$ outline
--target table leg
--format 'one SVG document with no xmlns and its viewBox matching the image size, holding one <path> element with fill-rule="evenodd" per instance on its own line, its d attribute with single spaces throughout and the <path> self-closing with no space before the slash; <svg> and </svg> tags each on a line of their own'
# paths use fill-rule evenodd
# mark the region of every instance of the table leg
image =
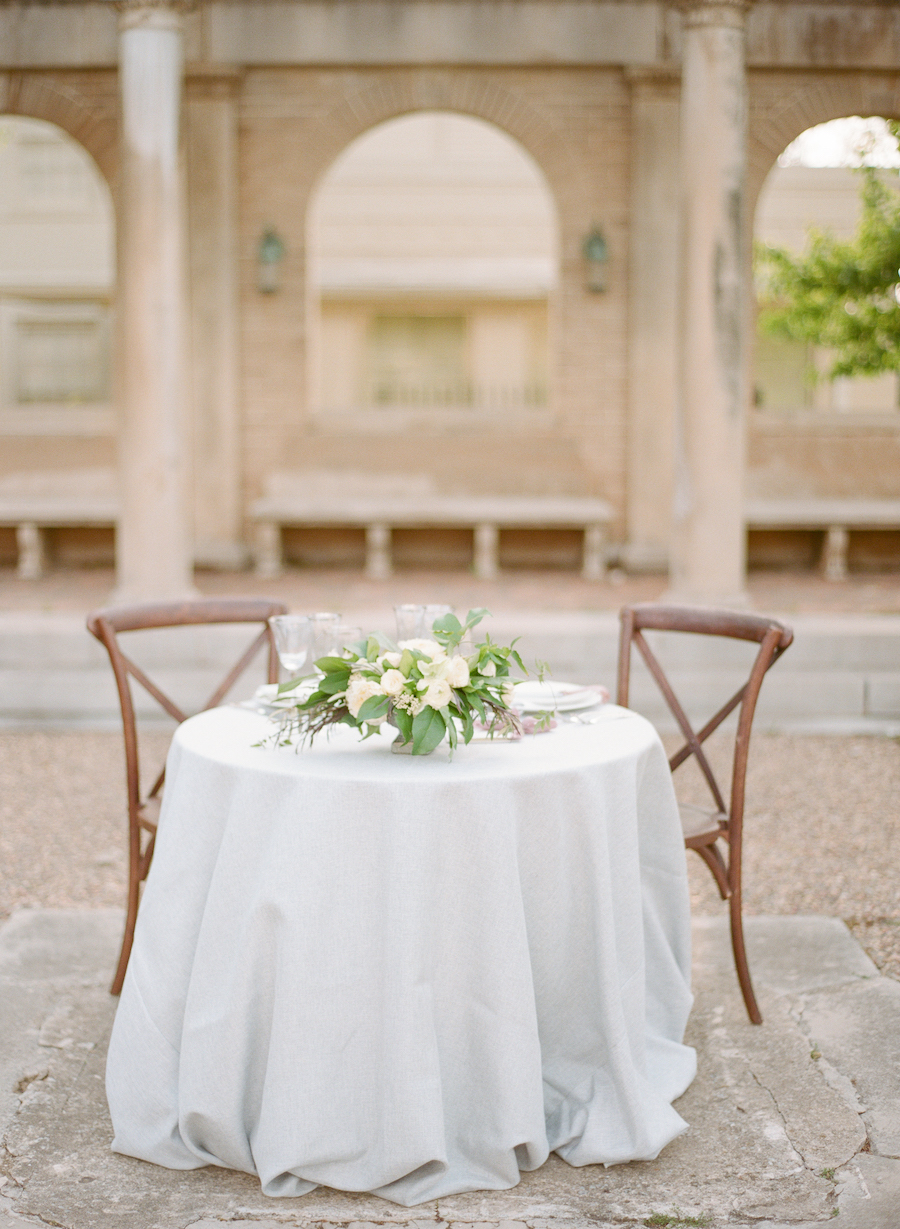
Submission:
<svg viewBox="0 0 900 1229">
<path fill-rule="evenodd" d="M 838 525 L 832 525 L 827 529 L 822 553 L 821 566 L 824 577 L 831 581 L 841 581 L 847 578 L 847 560 L 849 540 L 849 534 L 846 527 Z"/>
<path fill-rule="evenodd" d="M 493 523 L 478 523 L 474 529 L 474 571 L 477 578 L 491 580 L 497 577 L 499 569 L 498 559 L 499 551 L 499 530 L 497 525 Z"/>
<path fill-rule="evenodd" d="M 254 550 L 255 570 L 258 575 L 269 577 L 277 577 L 282 574 L 283 566 L 281 527 L 279 523 L 272 521 L 262 521 L 257 523 L 254 532 Z"/>
<path fill-rule="evenodd" d="M 16 533 L 18 555 L 17 574 L 20 579 L 34 580 L 42 577 L 46 569 L 46 541 L 44 529 L 35 522 L 29 521 L 18 524 Z"/>
<path fill-rule="evenodd" d="M 367 524 L 366 531 L 366 550 L 365 573 L 368 578 L 377 580 L 386 579 L 392 575 L 391 538 L 391 526 L 382 522 Z"/>
<path fill-rule="evenodd" d="M 583 559 L 582 574 L 583 578 L 587 580 L 603 580 L 606 574 L 606 542 L 605 525 L 598 523 L 586 525 L 584 529 Z"/>
</svg>

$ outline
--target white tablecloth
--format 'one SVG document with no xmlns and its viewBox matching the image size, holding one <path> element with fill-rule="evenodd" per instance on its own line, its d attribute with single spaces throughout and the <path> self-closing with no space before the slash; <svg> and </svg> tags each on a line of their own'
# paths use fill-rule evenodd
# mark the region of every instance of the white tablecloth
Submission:
<svg viewBox="0 0 900 1229">
<path fill-rule="evenodd" d="M 298 1196 L 321 1184 L 349 1191 L 372 1191 L 404 1206 L 467 1190 L 508 1188 L 555 1151 L 574 1166 L 652 1158 L 687 1127 L 670 1104 L 694 1078 L 695 1054 L 681 1043 L 689 1008 L 689 909 L 683 845 L 666 758 L 653 728 L 638 716 L 609 705 L 597 725 L 569 726 L 513 744 L 483 742 L 422 758 L 390 755 L 388 733 L 363 743 L 346 727 L 306 751 L 253 747 L 272 727 L 250 711 L 220 707 L 179 726 L 171 749 L 159 836 L 109 1050 L 107 1090 L 115 1133 L 113 1150 L 178 1170 L 216 1164 L 258 1174 L 266 1195 Z"/>
</svg>

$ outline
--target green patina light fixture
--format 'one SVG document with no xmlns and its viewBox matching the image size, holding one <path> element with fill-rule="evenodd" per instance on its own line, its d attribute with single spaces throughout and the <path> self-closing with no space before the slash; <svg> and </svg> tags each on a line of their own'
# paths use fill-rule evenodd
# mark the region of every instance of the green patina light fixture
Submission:
<svg viewBox="0 0 900 1229">
<path fill-rule="evenodd" d="M 258 244 L 257 253 L 257 288 L 261 293 L 270 294 L 277 292 L 281 287 L 282 269 L 285 252 L 285 244 L 273 227 L 270 225 L 265 227 Z"/>
<path fill-rule="evenodd" d="M 606 291 L 609 255 L 608 245 L 605 237 L 599 226 L 594 225 L 582 243 L 582 253 L 585 265 L 585 277 L 587 290 L 592 293 L 601 293 Z"/>
</svg>

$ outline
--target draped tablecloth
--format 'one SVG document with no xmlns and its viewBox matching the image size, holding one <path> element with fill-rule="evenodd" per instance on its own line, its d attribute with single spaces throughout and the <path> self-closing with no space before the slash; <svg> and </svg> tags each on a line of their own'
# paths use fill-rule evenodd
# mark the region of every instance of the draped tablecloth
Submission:
<svg viewBox="0 0 900 1229">
<path fill-rule="evenodd" d="M 262 716 L 238 708 L 215 708 L 180 725 L 171 747 L 159 834 L 109 1049 L 107 1087 L 117 1151 L 178 1170 L 217 1165 L 257 1174 L 267 1196 L 297 1196 L 321 1184 L 348 1191 L 371 1191 L 405 1206 L 467 1190 L 507 1189 L 554 1151 L 574 1166 L 652 1158 L 687 1126 L 671 1105 L 695 1074 L 695 1053 L 681 1042 L 691 1001 L 689 909 L 684 849 L 669 770 L 657 734 L 641 716 L 607 705 L 594 725 L 570 725 L 514 743 L 482 742 L 425 757 L 390 755 L 388 735 L 364 741 L 344 727 L 305 750 L 252 746 L 273 730 Z"/>
</svg>

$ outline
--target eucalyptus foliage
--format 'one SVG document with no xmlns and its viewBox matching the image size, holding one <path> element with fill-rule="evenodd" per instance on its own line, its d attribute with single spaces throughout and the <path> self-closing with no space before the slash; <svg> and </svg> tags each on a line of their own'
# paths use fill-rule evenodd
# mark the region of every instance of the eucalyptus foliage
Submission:
<svg viewBox="0 0 900 1229">
<path fill-rule="evenodd" d="M 488 635 L 466 655 L 459 651 L 468 634 L 487 613 L 486 609 L 470 610 L 464 623 L 450 613 L 433 622 L 432 638 L 395 643 L 378 632 L 346 648 L 342 656 L 323 657 L 314 664 L 322 672 L 314 691 L 300 699 L 282 718 L 280 741 L 288 744 L 297 736 L 303 744 L 331 725 L 342 724 L 359 729 L 367 739 L 386 722 L 396 728 L 415 756 L 431 753 L 446 737 L 452 752 L 461 737 L 466 744 L 472 739 L 476 720 L 491 733 L 521 735 L 519 715 L 508 706 L 512 693 L 511 666 L 527 672 L 515 647 L 495 644 Z M 279 694 L 289 693 L 305 684 L 305 679 L 281 684 Z"/>
</svg>

